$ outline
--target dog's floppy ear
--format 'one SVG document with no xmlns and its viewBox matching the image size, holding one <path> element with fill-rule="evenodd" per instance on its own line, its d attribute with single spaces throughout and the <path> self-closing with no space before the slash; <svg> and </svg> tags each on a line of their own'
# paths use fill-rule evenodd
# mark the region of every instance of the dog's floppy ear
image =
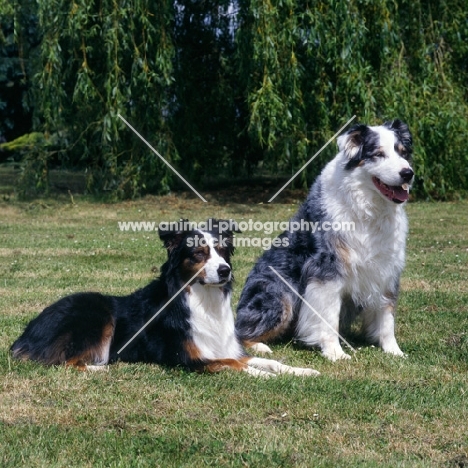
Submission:
<svg viewBox="0 0 468 468">
<path fill-rule="evenodd" d="M 206 225 L 209 226 L 209 229 L 220 234 L 224 234 L 232 237 L 234 233 L 240 233 L 239 227 L 237 222 L 233 220 L 227 220 L 211 218 L 207 220 Z"/>
<path fill-rule="evenodd" d="M 217 232 L 219 236 L 223 246 L 228 248 L 229 254 L 232 255 L 234 251 L 234 233 L 239 233 L 241 232 L 239 228 L 238 223 L 233 220 L 220 220 L 211 218 L 207 220 L 207 224 L 213 232 Z"/>
<path fill-rule="evenodd" d="M 180 223 L 160 223 L 158 227 L 159 238 L 163 241 L 165 247 L 169 253 L 177 247 L 181 242 L 185 236 L 186 231 L 180 229 L 179 224 L 189 223 L 187 219 L 183 219 L 185 220 L 180 220 Z"/>
</svg>

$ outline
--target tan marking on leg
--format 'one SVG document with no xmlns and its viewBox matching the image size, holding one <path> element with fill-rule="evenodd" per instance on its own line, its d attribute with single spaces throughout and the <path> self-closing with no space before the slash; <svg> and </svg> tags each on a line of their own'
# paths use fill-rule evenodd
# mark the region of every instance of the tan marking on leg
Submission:
<svg viewBox="0 0 468 468">
<path fill-rule="evenodd" d="M 202 359 L 201 353 L 199 349 L 192 340 L 186 340 L 183 346 L 192 361 L 198 361 Z"/>
<path fill-rule="evenodd" d="M 114 335 L 115 323 L 114 319 L 112 317 L 111 320 L 103 327 L 100 341 L 93 346 L 85 350 L 80 354 L 70 358 L 65 362 L 66 366 L 71 366 L 76 368 L 79 370 L 84 371 L 88 369 L 87 364 L 91 365 L 90 370 L 95 370 L 91 368 L 103 366 L 108 363 L 110 346 Z M 92 366 L 92 364 L 99 364 L 96 366 Z"/>
<path fill-rule="evenodd" d="M 86 362 L 80 357 L 75 357 L 66 361 L 65 364 L 66 367 L 72 367 L 77 370 L 82 371 L 86 371 L 87 369 Z"/>
<path fill-rule="evenodd" d="M 246 356 L 245 358 L 235 359 L 221 359 L 210 361 L 205 365 L 205 371 L 213 373 L 223 371 L 221 370 L 229 369 L 237 371 L 241 371 L 246 369 L 248 367 L 247 363 L 250 358 Z"/>
</svg>

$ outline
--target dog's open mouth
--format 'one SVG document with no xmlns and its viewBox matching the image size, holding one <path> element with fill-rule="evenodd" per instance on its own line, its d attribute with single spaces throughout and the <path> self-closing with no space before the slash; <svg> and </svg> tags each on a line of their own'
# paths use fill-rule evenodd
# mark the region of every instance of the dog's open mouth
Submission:
<svg viewBox="0 0 468 468">
<path fill-rule="evenodd" d="M 384 183 L 378 178 L 374 176 L 372 179 L 374 184 L 381 193 L 387 198 L 393 202 L 399 204 L 404 202 L 408 200 L 409 196 L 409 184 L 406 183 L 400 186 L 390 186 Z"/>
</svg>

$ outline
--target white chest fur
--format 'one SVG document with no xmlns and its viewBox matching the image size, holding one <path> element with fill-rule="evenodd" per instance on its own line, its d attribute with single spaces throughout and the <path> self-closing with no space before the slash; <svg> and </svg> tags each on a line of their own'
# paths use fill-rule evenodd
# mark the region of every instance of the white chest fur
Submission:
<svg viewBox="0 0 468 468">
<path fill-rule="evenodd" d="M 363 305 L 374 305 L 380 302 L 382 294 L 392 292 L 404 267 L 406 238 L 408 227 L 407 219 L 403 206 L 392 204 L 385 200 L 370 187 L 368 175 L 364 174 L 359 177 L 354 174 L 346 174 L 341 170 L 336 161 L 332 161 L 323 173 L 323 182 L 333 189 L 324 192 L 324 204 L 331 219 L 344 223 L 352 223 L 355 229 L 338 233 L 345 243 L 343 247 L 345 270 L 344 287 L 345 293 L 351 295 L 354 301 Z"/>
<path fill-rule="evenodd" d="M 192 330 L 194 343 L 200 351 L 203 357 L 207 359 L 239 358 L 244 354 L 241 346 L 235 336 L 234 319 L 230 303 L 230 294 L 225 295 L 220 287 L 203 286 L 197 283 L 191 286 L 191 290 L 188 296 L 188 301 L 191 312 L 190 322 Z"/>
<path fill-rule="evenodd" d="M 395 285 L 403 269 L 405 260 L 405 245 L 407 229 L 407 220 L 403 210 L 399 210 L 397 216 L 381 217 L 377 219 L 369 219 L 365 223 L 357 221 L 355 225 L 355 232 L 343 233 L 347 249 L 345 284 L 346 292 L 352 296 L 355 302 L 365 305 L 378 304 L 382 295 L 394 292 Z"/>
</svg>

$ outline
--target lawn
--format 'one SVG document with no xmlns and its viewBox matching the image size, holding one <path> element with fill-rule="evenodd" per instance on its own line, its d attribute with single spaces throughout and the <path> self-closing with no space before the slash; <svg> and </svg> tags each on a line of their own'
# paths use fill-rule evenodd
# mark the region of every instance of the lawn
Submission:
<svg viewBox="0 0 468 468">
<path fill-rule="evenodd" d="M 105 373 L 84 373 L 62 367 L 47 368 L 35 363 L 11 361 L 8 349 L 27 323 L 50 302 L 75 291 L 92 290 L 124 295 L 155 278 L 166 256 L 156 232 L 121 232 L 118 221 L 171 221 L 183 218 L 200 221 L 210 216 L 240 220 L 285 221 L 292 215 L 304 194 L 296 193 L 267 205 L 267 194 L 252 194 L 239 190 L 234 199 L 222 191 L 210 194 L 208 204 L 186 193 L 115 204 L 101 204 L 82 197 L 48 199 L 27 203 L 12 199 L 0 201 L 0 467 L 176 467 L 227 466 L 244 467 L 427 466 L 468 467 L 468 203 L 410 203 L 407 209 L 410 220 L 407 261 L 397 315 L 397 340 L 408 358 L 394 358 L 352 336 L 348 338 L 358 350 L 351 361 L 330 363 L 317 352 L 289 343 L 273 345 L 275 358 L 292 365 L 313 367 L 323 374 L 316 378 L 278 377 L 274 379 L 258 379 L 243 373 L 197 374 L 151 365 L 114 364 Z M 262 248 L 238 248 L 234 260 L 236 305 L 245 278 Z M 241 235 L 258 236 L 255 232 Z"/>
</svg>

